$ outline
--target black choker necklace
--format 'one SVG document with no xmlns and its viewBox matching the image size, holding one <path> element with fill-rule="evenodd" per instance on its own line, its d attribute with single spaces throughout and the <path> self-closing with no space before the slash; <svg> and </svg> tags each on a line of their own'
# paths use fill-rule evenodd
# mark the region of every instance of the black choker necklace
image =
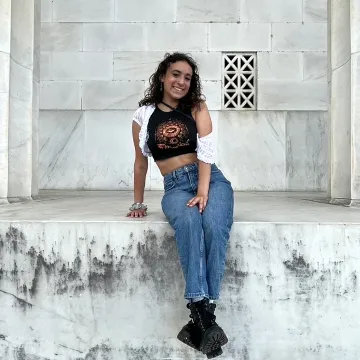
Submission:
<svg viewBox="0 0 360 360">
<path fill-rule="evenodd" d="M 188 118 L 194 121 L 194 118 L 193 117 L 188 115 L 189 114 L 186 114 L 178 109 L 171 106 L 162 101 L 161 102 L 161 103 L 169 108 L 174 111 L 179 113 Z"/>
<path fill-rule="evenodd" d="M 169 105 L 162 101 L 161 102 L 161 103 L 169 108 L 174 111 L 175 109 L 176 111 L 176 108 Z"/>
</svg>

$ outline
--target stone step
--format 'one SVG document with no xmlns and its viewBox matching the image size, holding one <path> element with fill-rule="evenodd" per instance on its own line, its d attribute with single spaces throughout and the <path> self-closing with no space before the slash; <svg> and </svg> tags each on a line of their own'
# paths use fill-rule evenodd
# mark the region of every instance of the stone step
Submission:
<svg viewBox="0 0 360 360">
<path fill-rule="evenodd" d="M 0 206 L 0 359 L 13 360 L 75 359 L 138 360 L 159 359 L 201 359 L 206 357 L 176 340 L 177 332 L 189 320 L 183 297 L 184 283 L 172 231 L 161 213 L 159 205 L 161 193 L 146 193 L 150 209 L 148 218 L 132 220 L 122 217 L 131 200 L 131 194 L 124 192 L 46 192 L 38 201 Z M 222 286 L 222 292 L 217 311 L 218 321 L 230 338 L 220 359 L 279 360 L 291 359 L 320 360 L 358 359 L 360 320 L 359 308 L 360 210 L 326 204 L 323 194 L 269 193 L 237 193 L 235 220 L 228 249 L 227 267 Z"/>
</svg>

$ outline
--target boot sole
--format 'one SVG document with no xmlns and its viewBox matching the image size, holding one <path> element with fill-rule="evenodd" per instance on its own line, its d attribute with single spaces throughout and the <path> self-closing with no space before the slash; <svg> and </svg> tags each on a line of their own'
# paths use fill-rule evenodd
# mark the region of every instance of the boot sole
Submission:
<svg viewBox="0 0 360 360">
<path fill-rule="evenodd" d="M 217 349 L 216 349 L 211 352 L 206 354 L 208 359 L 212 359 L 219 356 L 223 354 L 223 352 L 221 348 L 221 347 Z"/>
<path fill-rule="evenodd" d="M 218 349 L 228 343 L 228 339 L 226 335 L 222 329 L 218 326 L 214 326 L 208 329 L 207 329 L 203 337 L 203 339 L 200 346 L 200 351 L 204 353 L 204 354 L 208 354 L 218 350 Z"/>
<path fill-rule="evenodd" d="M 191 340 L 191 337 L 189 332 L 185 330 L 181 330 L 177 336 L 177 339 L 190 347 L 196 350 L 199 350 L 199 348 L 195 346 Z"/>
<path fill-rule="evenodd" d="M 198 347 L 192 343 L 191 338 L 189 331 L 183 330 L 181 330 L 177 336 L 177 339 L 186 345 L 194 349 L 195 350 L 199 351 L 199 347 Z M 222 351 L 221 347 L 219 347 L 208 353 L 206 353 L 208 359 L 212 359 L 218 356 L 222 355 L 223 351 Z"/>
</svg>

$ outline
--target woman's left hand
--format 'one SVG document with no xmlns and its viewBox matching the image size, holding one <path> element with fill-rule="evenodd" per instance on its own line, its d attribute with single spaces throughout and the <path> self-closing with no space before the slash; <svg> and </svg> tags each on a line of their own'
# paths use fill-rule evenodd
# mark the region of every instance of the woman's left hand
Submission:
<svg viewBox="0 0 360 360">
<path fill-rule="evenodd" d="M 208 195 L 204 195 L 198 194 L 190 200 L 189 201 L 187 204 L 188 207 L 193 207 L 196 205 L 198 205 L 199 209 L 200 214 L 201 213 L 204 211 L 207 204 L 208 199 Z"/>
</svg>

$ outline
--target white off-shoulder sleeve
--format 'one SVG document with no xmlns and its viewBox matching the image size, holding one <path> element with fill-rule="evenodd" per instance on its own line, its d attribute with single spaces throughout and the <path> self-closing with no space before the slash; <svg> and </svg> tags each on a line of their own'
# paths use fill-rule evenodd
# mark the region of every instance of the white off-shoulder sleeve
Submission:
<svg viewBox="0 0 360 360">
<path fill-rule="evenodd" d="M 132 120 L 134 121 L 141 127 L 143 123 L 143 114 L 144 112 L 142 108 L 141 107 L 137 109 L 134 114 Z"/>
<path fill-rule="evenodd" d="M 151 115 L 154 111 L 155 110 L 155 106 L 151 105 L 147 106 L 143 106 L 136 110 L 136 111 L 133 116 L 133 121 L 140 125 L 141 128 L 139 134 L 139 146 L 141 150 L 143 155 L 147 157 L 151 157 L 152 155 L 147 145 L 148 133 L 147 129 L 149 120 Z"/>
<path fill-rule="evenodd" d="M 207 135 L 202 137 L 197 136 L 197 158 L 201 161 L 205 163 L 213 164 L 214 162 L 214 151 L 213 136 L 213 132 L 212 132 Z"/>
</svg>

